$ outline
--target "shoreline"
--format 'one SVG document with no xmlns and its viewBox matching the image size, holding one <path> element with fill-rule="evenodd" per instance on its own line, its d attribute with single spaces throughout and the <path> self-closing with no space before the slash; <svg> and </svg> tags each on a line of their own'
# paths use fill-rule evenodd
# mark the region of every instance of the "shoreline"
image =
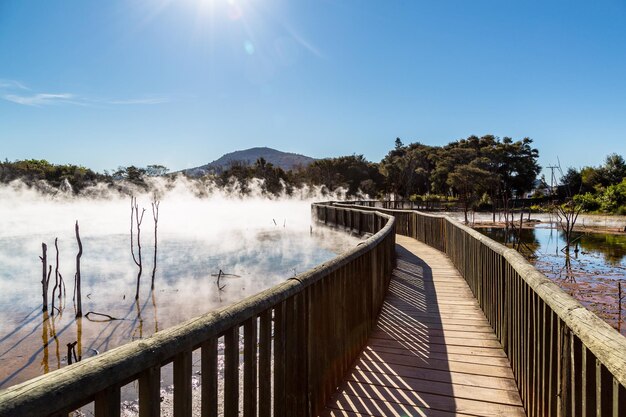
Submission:
<svg viewBox="0 0 626 417">
<path fill-rule="evenodd" d="M 580 214 L 573 231 L 593 233 L 604 233 L 616 235 L 626 235 L 626 216 L 618 215 Z M 524 215 L 522 228 L 549 227 L 553 227 L 558 228 L 558 223 L 554 215 L 547 213 L 532 213 L 529 221 L 528 214 Z M 495 227 L 500 228 L 504 227 L 504 222 L 501 220 L 502 216 L 496 216 L 496 222 L 492 221 L 492 213 L 477 212 L 468 216 L 470 220 L 468 225 L 473 228 L 480 228 Z M 464 217 L 463 212 L 444 212 L 443 214 L 463 223 Z M 519 225 L 519 212 L 514 224 Z"/>
</svg>

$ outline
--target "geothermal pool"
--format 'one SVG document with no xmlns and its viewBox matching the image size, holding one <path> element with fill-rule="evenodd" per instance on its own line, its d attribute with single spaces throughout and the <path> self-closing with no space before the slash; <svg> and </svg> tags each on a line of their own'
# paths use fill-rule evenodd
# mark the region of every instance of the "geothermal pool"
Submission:
<svg viewBox="0 0 626 417">
<path fill-rule="evenodd" d="M 141 228 L 142 265 L 139 300 L 134 300 L 138 269 L 130 252 L 130 201 L 122 197 L 94 200 L 44 197 L 24 191 L 17 196 L 5 190 L 0 191 L 0 276 L 0 389 L 68 365 L 68 344 L 76 342 L 74 349 L 83 358 L 93 356 L 130 341 L 148 337 L 156 332 L 201 314 L 227 305 L 307 270 L 356 245 L 359 240 L 346 234 L 315 227 L 310 218 L 310 200 L 295 199 L 269 200 L 258 198 L 243 199 L 220 196 L 197 198 L 185 192 L 172 192 L 161 200 L 158 225 L 158 241 L 154 291 L 150 287 L 154 263 L 154 224 L 148 195 L 138 199 L 139 209 L 146 208 Z M 42 313 L 42 264 L 40 260 L 42 241 L 48 245 L 48 264 L 52 266 L 50 297 L 54 283 L 56 263 L 55 238 L 59 240 L 59 269 L 66 283 L 67 295 L 62 299 L 60 311 Z M 81 262 L 83 315 L 92 312 L 104 314 L 116 319 L 93 314 L 76 320 L 72 298 L 77 246 L 74 231 L 75 220 L 79 221 L 83 251 Z M 220 288 L 216 276 L 220 270 L 229 275 L 220 278 Z"/>
</svg>

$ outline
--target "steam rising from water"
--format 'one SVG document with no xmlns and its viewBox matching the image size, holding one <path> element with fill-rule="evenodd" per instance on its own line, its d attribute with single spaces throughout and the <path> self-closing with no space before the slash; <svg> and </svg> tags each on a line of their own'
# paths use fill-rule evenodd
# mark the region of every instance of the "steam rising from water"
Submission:
<svg viewBox="0 0 626 417">
<path fill-rule="evenodd" d="M 87 190 L 84 197 L 74 197 L 70 191 L 49 194 L 30 189 L 19 182 L 0 187 L 0 387 L 9 386 L 41 373 L 66 365 L 66 344 L 80 339 L 82 356 L 89 356 L 137 338 L 147 337 L 157 331 L 260 291 L 329 259 L 355 245 L 357 240 L 344 234 L 316 228 L 311 236 L 310 203 L 315 200 L 338 198 L 342 195 L 321 195 L 318 189 L 299 189 L 293 195 L 270 199 L 262 196 L 260 182 L 255 182 L 248 196 L 242 198 L 236 187 L 218 191 L 211 183 L 151 179 L 151 187 L 161 199 L 158 228 L 158 254 L 154 293 L 150 289 L 153 260 L 154 225 L 150 204 L 154 195 L 134 188 L 140 211 L 146 209 L 141 229 L 141 239 L 144 265 L 139 303 L 134 301 L 137 270 L 130 253 L 130 197 L 100 184 Z M 41 242 L 48 243 L 48 263 L 53 266 L 50 294 L 54 283 L 54 237 L 59 239 L 60 271 L 66 281 L 68 293 L 66 311 L 47 322 L 49 329 L 41 312 Z M 77 246 L 74 234 L 74 222 L 79 221 L 84 250 L 81 262 L 83 282 L 83 312 L 95 311 L 123 319 L 99 324 L 82 318 L 80 331 L 73 317 L 72 294 Z M 223 291 L 219 291 L 213 275 L 220 270 L 237 276 L 222 278 Z"/>
</svg>

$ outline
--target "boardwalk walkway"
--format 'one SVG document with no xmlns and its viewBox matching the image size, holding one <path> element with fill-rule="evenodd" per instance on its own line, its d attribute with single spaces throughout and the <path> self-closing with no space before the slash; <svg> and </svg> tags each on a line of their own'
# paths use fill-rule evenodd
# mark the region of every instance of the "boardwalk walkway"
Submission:
<svg viewBox="0 0 626 417">
<path fill-rule="evenodd" d="M 397 235 L 398 261 L 376 329 L 358 360 L 327 406 L 325 416 L 503 416 L 512 417 L 525 415 L 507 358 L 469 288 L 447 257 L 440 252 L 416 240 Z"/>
</svg>

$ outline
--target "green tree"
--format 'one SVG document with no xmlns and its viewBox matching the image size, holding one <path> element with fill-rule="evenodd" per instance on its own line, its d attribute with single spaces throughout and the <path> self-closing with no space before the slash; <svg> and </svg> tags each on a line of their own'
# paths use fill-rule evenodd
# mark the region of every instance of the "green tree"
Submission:
<svg viewBox="0 0 626 417">
<path fill-rule="evenodd" d="M 468 212 L 480 199 L 481 195 L 489 190 L 497 180 L 495 175 L 487 169 L 489 162 L 488 158 L 480 157 L 472 160 L 470 163 L 456 166 L 454 170 L 449 175 L 447 181 L 449 185 L 455 189 L 463 203 L 464 211 L 465 223 L 468 223 Z"/>
</svg>

